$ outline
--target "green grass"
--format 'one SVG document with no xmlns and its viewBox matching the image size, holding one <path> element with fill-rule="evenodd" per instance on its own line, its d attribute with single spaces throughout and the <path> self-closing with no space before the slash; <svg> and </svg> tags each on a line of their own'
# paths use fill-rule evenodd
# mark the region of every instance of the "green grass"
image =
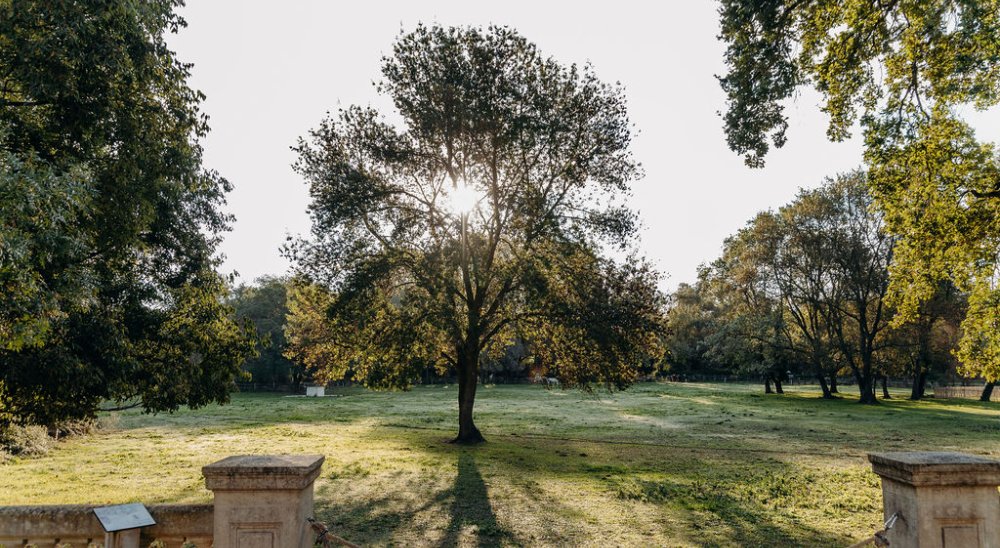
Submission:
<svg viewBox="0 0 1000 548">
<path fill-rule="evenodd" d="M 199 467 L 231 454 L 320 453 L 327 459 L 316 489 L 317 515 L 341 536 L 366 545 L 480 545 L 843 546 L 872 533 L 881 521 L 881 489 L 864 456 L 868 451 L 953 450 L 1000 457 L 1000 405 L 960 400 L 910 402 L 899 398 L 874 406 L 860 406 L 849 395 L 840 401 L 821 401 L 815 388 L 803 387 L 783 396 L 763 395 L 757 386 L 693 384 L 642 384 L 620 394 L 588 394 L 529 386 L 481 387 L 477 404 L 477 423 L 490 442 L 480 447 L 459 447 L 444 443 L 455 432 L 456 387 L 426 387 L 403 393 L 374 393 L 356 389 L 338 391 L 338 397 L 318 399 L 246 394 L 235 396 L 232 405 L 154 416 L 129 412 L 102 419 L 106 427 L 92 435 L 65 440 L 44 458 L 17 459 L 0 467 L 0 505 L 22 504 L 210 501 Z"/>
</svg>

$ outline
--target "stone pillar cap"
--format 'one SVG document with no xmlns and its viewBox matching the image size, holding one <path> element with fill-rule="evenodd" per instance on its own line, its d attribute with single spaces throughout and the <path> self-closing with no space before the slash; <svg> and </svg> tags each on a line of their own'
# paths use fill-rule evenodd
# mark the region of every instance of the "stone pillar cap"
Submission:
<svg viewBox="0 0 1000 548">
<path fill-rule="evenodd" d="M 307 488 L 318 476 L 325 457 L 321 455 L 241 455 L 229 457 L 203 467 L 202 471 L 207 488 L 212 491 L 225 490 L 291 490 Z"/>
<path fill-rule="evenodd" d="M 875 453 L 867 455 L 874 472 L 879 476 L 914 486 L 953 486 L 1000 485 L 1000 461 L 978 456 L 954 452 L 928 452 L 907 452 Z"/>
</svg>

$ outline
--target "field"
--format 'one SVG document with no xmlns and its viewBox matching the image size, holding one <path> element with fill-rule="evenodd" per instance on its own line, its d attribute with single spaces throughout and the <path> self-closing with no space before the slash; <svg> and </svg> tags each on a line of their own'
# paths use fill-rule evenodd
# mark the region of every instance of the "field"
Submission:
<svg viewBox="0 0 1000 548">
<path fill-rule="evenodd" d="M 365 545 L 428 545 L 843 546 L 871 534 L 881 521 L 881 489 L 864 456 L 868 451 L 955 450 L 1000 457 L 1000 405 L 960 400 L 909 402 L 900 397 L 873 407 L 860 406 L 848 394 L 838 401 L 821 401 L 813 387 L 794 387 L 786 396 L 763 395 L 759 386 L 650 383 L 617 394 L 548 390 L 534 386 L 481 387 L 477 404 L 477 423 L 489 442 L 474 448 L 443 443 L 454 433 L 457 391 L 454 386 L 423 387 L 404 393 L 376 393 L 348 388 L 324 399 L 238 393 L 230 405 L 154 416 L 130 412 L 104 417 L 98 433 L 61 441 L 48 456 L 0 464 L 0 504 L 209 502 L 199 467 L 231 454 L 280 453 L 320 453 L 327 457 L 316 491 L 318 516 L 341 536 Z"/>
</svg>

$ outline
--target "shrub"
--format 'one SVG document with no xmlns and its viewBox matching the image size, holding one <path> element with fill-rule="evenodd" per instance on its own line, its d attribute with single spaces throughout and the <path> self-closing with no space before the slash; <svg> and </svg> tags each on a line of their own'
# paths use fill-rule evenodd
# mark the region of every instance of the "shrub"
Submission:
<svg viewBox="0 0 1000 548">
<path fill-rule="evenodd" d="M 43 455 L 48 452 L 52 442 L 47 430 L 44 426 L 32 425 L 23 426 L 11 425 L 0 429 L 0 451 L 8 453 L 12 455 L 31 456 Z"/>
<path fill-rule="evenodd" d="M 49 435 L 56 438 L 89 434 L 98 429 L 98 421 L 93 418 L 86 418 L 84 419 L 78 419 L 61 421 L 49 427 L 48 431 Z"/>
</svg>

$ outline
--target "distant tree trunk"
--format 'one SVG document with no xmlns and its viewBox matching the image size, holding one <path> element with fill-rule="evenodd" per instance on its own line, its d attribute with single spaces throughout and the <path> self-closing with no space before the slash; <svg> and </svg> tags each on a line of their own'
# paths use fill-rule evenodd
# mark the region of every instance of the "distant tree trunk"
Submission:
<svg viewBox="0 0 1000 548">
<path fill-rule="evenodd" d="M 882 395 L 883 399 L 891 399 L 891 396 L 887 388 L 887 375 L 882 375 L 881 378 Z"/>
<path fill-rule="evenodd" d="M 933 325 L 933 318 L 930 321 L 921 323 L 921 327 L 918 338 L 919 347 L 916 359 L 915 373 L 911 390 L 910 400 L 918 400 L 923 398 L 925 394 L 926 381 L 928 372 L 930 368 L 930 332 Z"/>
<path fill-rule="evenodd" d="M 991 382 L 987 382 L 984 387 L 982 393 L 980 397 L 980 401 L 986 402 L 991 401 L 991 397 L 994 387 L 995 383 Z"/>
<path fill-rule="evenodd" d="M 765 394 L 772 394 L 771 381 L 771 380 L 770 376 L 765 376 L 764 380 L 765 382 Z"/>
<path fill-rule="evenodd" d="M 876 383 L 875 375 L 874 377 L 867 368 L 864 372 L 856 367 L 853 367 L 854 375 L 859 387 L 859 403 L 866 404 L 874 404 L 878 402 L 875 395 Z"/>
<path fill-rule="evenodd" d="M 784 394 L 783 390 L 782 383 L 780 376 L 774 378 L 775 390 L 778 394 Z"/>
<path fill-rule="evenodd" d="M 910 400 L 918 400 L 923 398 L 925 394 L 927 372 L 921 368 L 919 372 L 914 376 L 911 391 Z"/>
<path fill-rule="evenodd" d="M 859 402 L 863 404 L 872 404 L 877 403 L 874 390 L 875 388 L 874 378 L 861 376 L 858 380 L 859 382 L 859 391 L 860 397 Z"/>
<path fill-rule="evenodd" d="M 836 373 L 830 374 L 830 380 L 829 391 L 831 394 L 835 394 L 839 393 L 837 382 L 837 378 Z"/>
<path fill-rule="evenodd" d="M 822 397 L 825 399 L 831 399 L 834 397 L 827 383 L 826 377 L 821 373 L 817 375 L 819 381 L 822 392 Z"/>
<path fill-rule="evenodd" d="M 462 444 L 472 444 L 481 443 L 486 441 L 474 423 L 473 416 L 473 410 L 478 380 L 479 351 L 470 343 L 467 347 L 459 351 L 457 367 L 458 371 L 459 399 L 459 433 L 452 442 Z"/>
</svg>

